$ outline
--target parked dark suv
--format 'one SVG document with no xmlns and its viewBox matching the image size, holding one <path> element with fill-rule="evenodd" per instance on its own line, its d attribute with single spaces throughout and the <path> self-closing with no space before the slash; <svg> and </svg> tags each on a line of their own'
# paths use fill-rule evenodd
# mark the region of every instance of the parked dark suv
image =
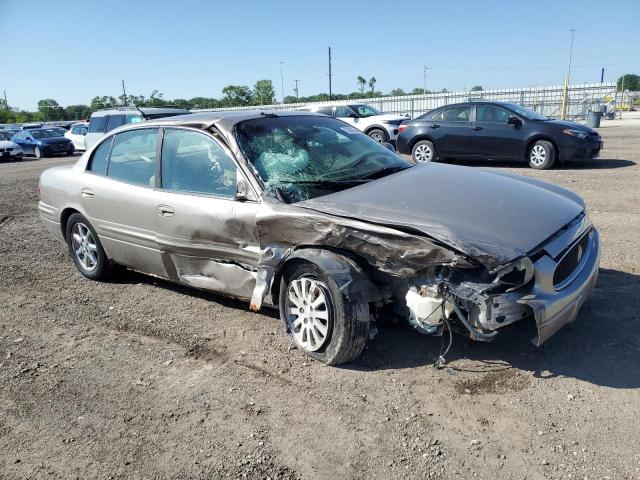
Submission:
<svg viewBox="0 0 640 480">
<path fill-rule="evenodd" d="M 557 159 L 561 162 L 576 159 L 597 158 L 602 147 L 602 140 L 597 131 L 578 123 L 554 120 L 516 104 L 484 101 L 475 101 L 440 107 L 401 125 L 396 147 L 399 153 L 410 154 L 415 162 L 419 163 L 450 158 L 469 159 L 512 159 L 527 161 L 533 169 L 549 169 Z"/>
</svg>

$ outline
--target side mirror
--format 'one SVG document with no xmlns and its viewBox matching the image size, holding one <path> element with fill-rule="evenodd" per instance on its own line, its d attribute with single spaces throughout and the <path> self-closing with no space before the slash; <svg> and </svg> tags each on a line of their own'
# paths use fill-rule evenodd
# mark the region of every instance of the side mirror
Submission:
<svg viewBox="0 0 640 480">
<path fill-rule="evenodd" d="M 395 153 L 396 153 L 396 150 L 392 143 L 386 142 L 381 142 L 381 145 L 388 149 L 389 150 Z"/>
<path fill-rule="evenodd" d="M 250 188 L 245 179 L 239 176 L 237 183 L 237 190 L 235 196 L 235 200 L 240 201 L 256 200 Z"/>
<path fill-rule="evenodd" d="M 513 125 L 521 125 L 522 123 L 522 122 L 518 117 L 514 116 L 510 116 L 507 121 L 508 124 Z"/>
</svg>

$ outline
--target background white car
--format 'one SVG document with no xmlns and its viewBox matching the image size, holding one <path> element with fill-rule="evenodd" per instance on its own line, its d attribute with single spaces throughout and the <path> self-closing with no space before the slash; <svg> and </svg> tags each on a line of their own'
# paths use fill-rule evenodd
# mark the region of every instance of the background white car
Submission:
<svg viewBox="0 0 640 480">
<path fill-rule="evenodd" d="M 82 122 L 72 125 L 71 128 L 63 135 L 70 140 L 71 140 L 76 150 L 86 150 L 85 141 L 85 137 L 88 131 L 89 122 Z"/>
<path fill-rule="evenodd" d="M 303 107 L 296 109 L 300 111 L 307 111 L 321 113 L 335 117 L 352 125 L 356 128 L 362 131 L 378 142 L 395 142 L 399 132 L 399 125 L 409 117 L 396 114 L 385 114 L 370 106 L 365 104 L 346 104 L 344 105 L 326 105 Z"/>
<path fill-rule="evenodd" d="M 23 157 L 23 151 L 19 145 L 9 139 L 14 135 L 15 131 L 5 130 L 0 130 L 0 160 L 15 158 L 20 159 Z"/>
</svg>

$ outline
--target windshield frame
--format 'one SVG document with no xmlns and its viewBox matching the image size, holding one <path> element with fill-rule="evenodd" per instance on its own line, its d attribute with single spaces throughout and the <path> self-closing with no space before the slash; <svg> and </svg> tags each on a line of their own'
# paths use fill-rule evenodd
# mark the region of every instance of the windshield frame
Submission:
<svg viewBox="0 0 640 480">
<path fill-rule="evenodd" d="M 503 105 L 518 115 L 523 117 L 528 120 L 537 121 L 542 121 L 549 120 L 549 117 L 545 116 L 526 107 L 513 103 L 508 103 Z"/>
<path fill-rule="evenodd" d="M 256 166 L 250 155 L 245 150 L 244 140 L 238 130 L 244 124 L 257 121 L 268 121 L 274 119 L 310 118 L 310 117 L 324 121 L 338 122 L 344 126 L 339 127 L 353 129 L 355 134 L 360 134 L 370 141 L 370 138 L 349 124 L 337 118 L 314 113 L 307 115 L 303 111 L 301 115 L 284 115 L 271 117 L 270 116 L 249 118 L 236 123 L 229 129 L 234 143 L 234 153 L 240 164 L 242 164 L 246 174 L 250 175 L 260 193 L 272 197 L 285 204 L 294 204 L 307 199 L 290 201 L 284 199 L 270 188 L 269 179 L 265 180 L 261 175 Z M 377 180 L 376 173 L 381 172 L 386 173 L 387 168 L 391 163 L 385 167 L 364 172 L 357 178 L 346 176 L 342 178 L 316 178 L 314 182 L 329 184 L 341 184 L 346 187 L 341 189 L 351 188 L 367 182 Z M 394 155 L 401 170 L 413 167 L 413 164 L 372 139 L 372 149 L 378 149 L 388 155 Z M 313 182 L 300 178 L 288 183 L 300 185 Z M 327 191 L 321 195 L 317 195 L 309 199 L 336 193 L 332 191 Z M 389 175 L 397 172 L 388 172 Z M 354 164 L 361 160 L 360 157 Z"/>
</svg>

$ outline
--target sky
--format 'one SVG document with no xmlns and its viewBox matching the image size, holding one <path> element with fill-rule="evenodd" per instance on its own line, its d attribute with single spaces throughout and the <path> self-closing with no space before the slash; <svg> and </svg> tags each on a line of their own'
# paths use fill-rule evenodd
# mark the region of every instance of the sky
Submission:
<svg viewBox="0 0 640 480">
<path fill-rule="evenodd" d="M 0 0 L 0 43 L 3 47 L 0 63 L 0 95 L 4 89 L 10 106 L 35 111 L 38 99 L 53 98 L 63 105 L 88 104 L 94 96 L 122 94 L 121 83 L 124 79 L 128 94 L 149 96 L 155 88 L 167 98 L 221 97 L 224 85 L 236 84 L 252 86 L 259 79 L 272 79 L 279 100 L 281 96 L 281 61 L 285 95 L 294 95 L 294 80 L 298 78 L 300 96 L 328 91 L 327 48 L 333 47 L 333 93 L 357 92 L 356 76 L 377 78 L 376 90 L 386 93 L 395 88 L 411 89 L 423 86 L 423 67 L 427 64 L 427 90 L 464 90 L 480 84 L 486 89 L 526 87 L 536 85 L 561 85 L 568 68 L 571 28 L 575 29 L 571 84 L 600 82 L 600 69 L 605 66 L 605 81 L 614 81 L 623 73 L 640 73 L 640 0 L 580 1 L 451 0 L 447 1 L 314 0 L 280 1 L 113 0 L 74 2 L 34 0 Z"/>
</svg>

